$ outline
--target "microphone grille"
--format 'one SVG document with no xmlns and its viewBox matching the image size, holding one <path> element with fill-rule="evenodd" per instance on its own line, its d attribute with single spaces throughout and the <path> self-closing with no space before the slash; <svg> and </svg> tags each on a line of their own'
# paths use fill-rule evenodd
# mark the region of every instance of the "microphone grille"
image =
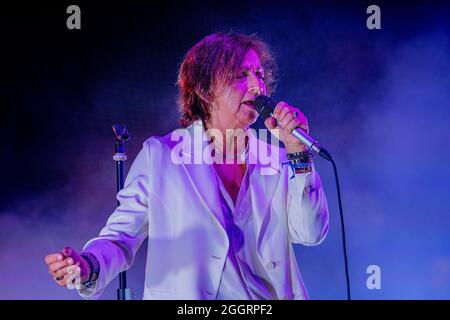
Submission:
<svg viewBox="0 0 450 320">
<path fill-rule="evenodd" d="M 129 140 L 130 137 L 127 129 L 125 125 L 119 124 L 114 124 L 112 128 L 118 140 L 125 141 Z"/>
<path fill-rule="evenodd" d="M 268 97 L 264 95 L 259 95 L 258 98 L 257 96 L 253 105 L 255 109 L 260 115 L 264 120 L 269 117 L 270 117 L 274 109 L 274 105 L 276 105 L 275 101 L 269 97 Z"/>
</svg>

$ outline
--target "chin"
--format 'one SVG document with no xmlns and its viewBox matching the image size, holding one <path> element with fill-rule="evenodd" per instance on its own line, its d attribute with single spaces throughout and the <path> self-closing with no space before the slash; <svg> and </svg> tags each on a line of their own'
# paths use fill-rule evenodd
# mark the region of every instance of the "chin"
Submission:
<svg viewBox="0 0 450 320">
<path fill-rule="evenodd" d="M 251 124 L 255 123 L 258 117 L 258 114 L 256 110 L 251 110 L 250 114 L 249 115 L 249 119 L 250 117 Z"/>
<path fill-rule="evenodd" d="M 238 117 L 241 123 L 242 123 L 247 127 L 255 123 L 258 117 L 258 113 L 253 109 L 248 109 L 244 111 L 246 112 L 242 112 L 243 110 L 241 109 L 241 113 L 240 111 Z"/>
<path fill-rule="evenodd" d="M 248 126 L 249 126 L 255 123 L 257 119 L 258 115 L 255 110 L 255 112 L 254 113 L 250 113 L 248 116 L 248 117 L 245 122 L 247 127 Z"/>
<path fill-rule="evenodd" d="M 251 125 L 255 123 L 258 117 L 258 115 L 251 117 L 249 123 L 249 125 Z"/>
</svg>

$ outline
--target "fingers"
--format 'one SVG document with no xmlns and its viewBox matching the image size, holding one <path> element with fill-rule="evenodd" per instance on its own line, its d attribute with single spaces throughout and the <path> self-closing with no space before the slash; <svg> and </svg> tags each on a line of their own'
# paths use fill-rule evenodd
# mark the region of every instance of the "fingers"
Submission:
<svg viewBox="0 0 450 320">
<path fill-rule="evenodd" d="M 61 252 L 65 257 L 69 257 L 73 255 L 72 254 L 74 253 L 74 250 L 70 247 L 65 247 Z"/>
<path fill-rule="evenodd" d="M 60 252 L 63 254 L 67 257 L 71 257 L 73 259 L 74 263 L 82 261 L 83 259 L 78 251 L 77 251 L 70 247 L 66 247 Z"/>
<path fill-rule="evenodd" d="M 72 282 L 77 279 L 81 279 L 81 266 L 80 266 L 83 262 L 81 257 L 78 252 L 70 247 L 65 247 L 61 252 L 57 253 L 48 254 L 45 258 L 45 262 L 48 266 L 48 271 L 52 276 L 54 281 L 59 285 L 63 286 L 72 285 Z M 83 265 L 84 269 L 87 268 Z"/>
<path fill-rule="evenodd" d="M 294 118 L 292 118 L 288 123 L 284 125 L 284 128 L 290 133 L 296 128 L 299 126 L 299 120 Z"/>
<path fill-rule="evenodd" d="M 53 274 L 57 277 L 55 278 L 60 278 L 60 279 L 65 277 L 69 274 L 73 273 L 78 270 L 80 269 L 78 265 L 71 265 L 60 269 Z"/>
<path fill-rule="evenodd" d="M 74 262 L 72 258 L 67 258 L 62 261 L 60 261 L 53 263 L 49 265 L 49 273 L 52 274 L 59 270 L 60 269 L 66 266 L 72 265 Z"/>
<path fill-rule="evenodd" d="M 69 289 L 80 289 L 81 287 L 81 275 L 80 277 L 81 272 L 79 267 L 75 268 L 73 269 L 75 270 L 69 272 L 66 278 L 66 287 Z"/>
<path fill-rule="evenodd" d="M 45 263 L 49 265 L 56 262 L 61 261 L 62 261 L 63 257 L 64 256 L 59 253 L 53 253 L 55 254 L 50 254 L 46 256 L 45 257 Z"/>
<path fill-rule="evenodd" d="M 277 120 L 280 125 L 283 125 L 283 122 L 286 116 L 287 115 L 288 115 L 291 110 L 292 107 L 291 107 L 286 103 L 282 101 L 278 103 L 274 110 L 274 116 Z"/>
<path fill-rule="evenodd" d="M 264 122 L 266 126 L 269 130 L 274 129 L 277 127 L 277 123 L 275 118 L 271 117 L 268 117 Z"/>
<path fill-rule="evenodd" d="M 53 279 L 57 284 L 61 286 L 65 286 L 66 284 L 68 274 L 67 273 L 61 274 L 61 272 L 59 276 L 55 273 L 54 275 L 53 273 Z"/>
<path fill-rule="evenodd" d="M 308 123 L 307 119 L 303 113 L 299 109 L 295 108 L 284 102 L 279 102 L 274 110 L 273 116 L 277 121 L 279 126 L 285 129 L 289 132 L 298 127 L 303 129 L 308 133 Z"/>
<path fill-rule="evenodd" d="M 66 284 L 66 279 L 63 278 L 63 279 L 58 278 L 55 276 L 53 277 L 55 282 L 59 285 L 61 286 L 65 286 Z"/>
<path fill-rule="evenodd" d="M 46 255 L 44 259 L 46 264 L 50 265 L 55 263 L 63 261 L 63 259 L 71 257 L 71 256 L 74 252 L 74 250 L 73 249 L 69 247 L 65 247 L 60 253 L 55 253 Z"/>
<path fill-rule="evenodd" d="M 295 120 L 293 113 L 294 112 L 286 111 L 283 116 L 283 113 L 280 115 L 281 119 L 279 122 L 280 126 L 283 128 L 288 129 L 288 126 L 292 121 L 297 122 L 297 120 Z M 282 110 L 285 111 L 286 109 Z"/>
<path fill-rule="evenodd" d="M 66 286 L 70 284 L 78 277 L 79 280 L 80 274 L 80 269 L 78 265 L 72 265 L 67 267 L 66 267 L 56 272 L 53 278 L 56 283 L 61 286 Z"/>
<path fill-rule="evenodd" d="M 285 129 L 289 131 L 287 132 L 292 132 L 295 128 L 299 128 L 303 129 L 306 133 L 309 133 L 309 128 L 307 118 L 301 113 L 298 114 L 298 115 L 291 120 L 285 125 Z"/>
</svg>

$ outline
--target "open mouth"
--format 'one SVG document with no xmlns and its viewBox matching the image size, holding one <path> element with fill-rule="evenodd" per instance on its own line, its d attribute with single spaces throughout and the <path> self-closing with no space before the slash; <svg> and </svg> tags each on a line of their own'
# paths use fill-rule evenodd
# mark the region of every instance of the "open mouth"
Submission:
<svg viewBox="0 0 450 320">
<path fill-rule="evenodd" d="M 252 100 L 248 100 L 241 103 L 244 104 L 248 106 L 253 108 L 254 102 L 256 101 Z"/>
</svg>

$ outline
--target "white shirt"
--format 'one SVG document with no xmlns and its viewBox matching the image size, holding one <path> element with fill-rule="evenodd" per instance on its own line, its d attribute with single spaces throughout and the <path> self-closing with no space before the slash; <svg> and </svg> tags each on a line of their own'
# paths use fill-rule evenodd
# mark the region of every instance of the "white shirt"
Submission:
<svg viewBox="0 0 450 320">
<path fill-rule="evenodd" d="M 251 245 L 255 243 L 255 231 L 254 227 L 251 203 L 251 196 L 248 191 L 249 187 L 249 176 L 253 173 L 254 165 L 247 165 L 246 169 L 238 194 L 235 206 L 232 199 L 218 175 L 217 180 L 218 188 L 221 194 L 220 198 L 222 211 L 225 223 L 224 227 L 227 231 L 230 243 L 229 251 L 227 257 L 218 291 L 217 299 L 222 300 L 263 300 L 277 299 L 277 295 L 263 266 L 257 255 L 255 248 Z"/>
</svg>

